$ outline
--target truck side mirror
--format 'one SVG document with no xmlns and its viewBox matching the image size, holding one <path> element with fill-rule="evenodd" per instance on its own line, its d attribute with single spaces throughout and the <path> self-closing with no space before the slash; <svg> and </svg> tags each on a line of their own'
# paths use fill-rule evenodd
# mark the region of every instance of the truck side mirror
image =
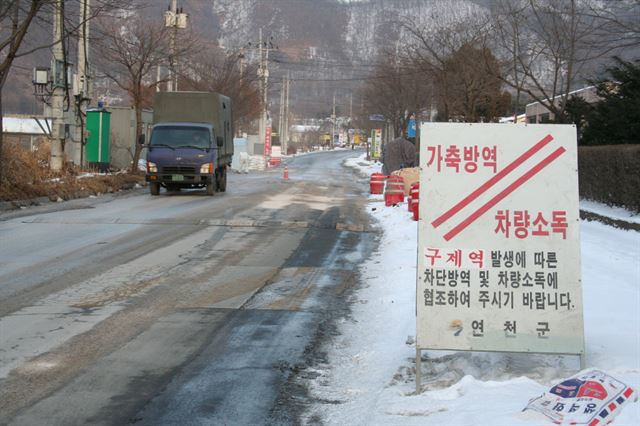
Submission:
<svg viewBox="0 0 640 426">
<path fill-rule="evenodd" d="M 224 143 L 224 141 L 223 137 L 219 136 L 216 137 L 217 146 L 219 147 L 223 147 Z"/>
<path fill-rule="evenodd" d="M 140 145 L 144 145 L 145 143 L 145 134 L 140 134 L 138 137 L 138 144 Z"/>
</svg>

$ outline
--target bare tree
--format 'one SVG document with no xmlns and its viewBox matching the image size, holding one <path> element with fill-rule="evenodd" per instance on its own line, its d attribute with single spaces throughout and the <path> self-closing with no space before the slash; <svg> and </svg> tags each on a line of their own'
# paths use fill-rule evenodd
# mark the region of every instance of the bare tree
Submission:
<svg viewBox="0 0 640 426">
<path fill-rule="evenodd" d="M 150 93 L 150 89 L 167 80 L 164 79 L 157 80 L 153 74 L 157 67 L 165 63 L 170 54 L 168 30 L 160 21 L 148 21 L 136 15 L 122 14 L 119 18 L 99 21 L 99 36 L 97 44 L 100 69 L 104 76 L 115 83 L 118 87 L 127 93 L 135 112 L 136 124 L 136 141 L 142 133 L 142 111 L 144 104 Z M 184 57 L 194 46 L 194 40 L 187 34 L 179 39 L 173 52 L 174 58 Z M 137 166 L 142 147 L 136 143 L 131 169 L 132 173 L 137 171 Z"/>
<path fill-rule="evenodd" d="M 80 8 L 80 0 L 0 0 L 0 129 L 2 129 L 3 103 L 3 97 L 4 89 L 16 59 L 28 56 L 69 40 L 76 36 L 79 28 L 97 17 L 116 9 L 129 8 L 129 0 L 93 0 L 91 11 L 82 22 L 79 18 Z M 59 13 L 62 17 L 63 26 L 62 39 L 53 40 L 50 36 L 52 23 L 52 17 L 54 13 Z M 2 154 L 3 136 L 0 130 L 0 164 L 2 164 Z M 0 166 L 0 182 L 3 180 L 2 170 Z M 67 53 L 65 49 L 65 63 L 67 63 Z M 67 92 L 66 99 L 70 102 L 70 97 Z M 47 36 L 38 33 L 46 32 Z"/>
<path fill-rule="evenodd" d="M 455 70 L 451 69 L 450 58 L 465 45 L 483 45 L 489 28 L 490 18 L 483 9 L 469 5 L 465 8 L 461 8 L 459 2 L 441 2 L 425 20 L 420 21 L 414 18 L 405 18 L 401 24 L 407 37 L 406 47 L 403 53 L 417 69 L 421 70 L 425 76 L 433 81 L 436 96 L 440 100 L 439 105 L 438 115 L 441 120 L 447 121 L 451 114 L 451 104 L 450 83 L 455 81 Z"/>
<path fill-rule="evenodd" d="M 186 62 L 182 75 L 182 86 L 192 90 L 214 92 L 223 94 L 231 98 L 233 103 L 233 111 L 234 129 L 247 129 L 254 120 L 258 118 L 262 109 L 262 99 L 257 86 L 258 82 L 257 71 L 254 65 L 245 65 L 242 51 L 232 51 L 228 52 L 216 46 L 207 46 L 202 42 L 201 46 L 206 46 L 195 54 L 190 55 Z"/>
<path fill-rule="evenodd" d="M 461 121 L 469 122 L 488 121 L 494 121 L 506 112 L 510 104 L 511 96 L 502 90 L 502 82 L 494 76 L 499 73 L 499 64 L 489 49 L 485 47 L 475 47 L 469 44 L 465 44 L 445 60 L 445 83 L 448 89 L 447 98 L 438 97 L 438 105 L 447 102 L 449 117 Z"/>
<path fill-rule="evenodd" d="M 525 92 L 531 98 L 546 107 L 559 123 L 566 120 L 566 104 L 570 93 L 584 76 L 587 67 L 596 60 L 622 45 L 613 43 L 613 36 L 608 39 L 603 38 L 603 34 L 611 29 L 603 19 L 614 20 L 613 16 L 604 11 L 611 11 L 604 7 L 596 7 L 593 1 L 567 0 L 550 1 L 544 0 L 498 0 L 494 12 L 495 51 L 500 53 L 503 59 L 503 72 L 495 75 L 516 91 L 518 101 L 520 92 Z"/>
<path fill-rule="evenodd" d="M 49 4 L 50 0 L 38 0 L 26 1 L 14 0 L 0 2 L 0 49 L 0 161 L 0 165 L 2 164 L 3 142 L 3 123 L 2 92 L 9 73 L 14 61 L 20 54 L 20 49 L 30 27 L 35 18 L 45 5 Z M 0 183 L 3 178 L 2 171 L 2 167 L 0 167 Z"/>
<path fill-rule="evenodd" d="M 521 63 L 523 54 L 524 44 L 523 40 L 528 36 L 523 32 L 526 25 L 528 3 L 524 0 L 496 0 L 495 10 L 500 11 L 500 13 L 495 15 L 494 20 L 493 27 L 498 47 L 503 52 L 502 69 L 498 71 L 501 77 L 504 74 L 508 75 L 512 83 L 508 85 L 515 90 L 515 97 L 513 113 L 515 124 L 517 121 L 518 109 L 521 101 L 521 97 L 526 80 L 526 76 L 522 69 Z"/>
<path fill-rule="evenodd" d="M 582 14 L 595 20 L 598 24 L 594 31 L 594 41 L 606 50 L 627 49 L 625 48 L 635 49 L 635 54 L 638 55 L 640 46 L 640 0 L 621 0 L 617 2 L 595 2 L 587 4 L 582 11 Z"/>
<path fill-rule="evenodd" d="M 366 106 L 365 115 L 376 114 L 381 115 L 392 124 L 396 135 L 401 135 L 406 131 L 409 118 L 413 114 L 419 113 L 431 104 L 431 84 L 429 80 L 424 78 L 423 72 L 409 63 L 403 62 L 387 52 L 379 58 L 375 70 L 363 86 L 361 95 Z"/>
</svg>

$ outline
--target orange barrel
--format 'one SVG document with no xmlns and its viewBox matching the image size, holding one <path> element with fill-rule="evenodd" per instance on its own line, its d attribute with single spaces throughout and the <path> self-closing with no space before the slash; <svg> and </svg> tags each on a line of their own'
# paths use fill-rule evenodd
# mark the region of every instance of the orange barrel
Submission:
<svg viewBox="0 0 640 426">
<path fill-rule="evenodd" d="M 401 203 L 404 201 L 404 187 L 403 178 L 399 176 L 389 176 L 386 181 L 385 191 L 384 195 L 385 201 L 385 205 L 388 206 Z"/>
<path fill-rule="evenodd" d="M 410 201 L 411 210 L 413 214 L 413 221 L 417 221 L 419 217 L 419 183 L 417 182 L 411 185 L 410 193 L 410 197 L 411 203 Z"/>
<path fill-rule="evenodd" d="M 386 177 L 384 174 L 375 172 L 371 175 L 370 180 L 370 194 L 383 194 L 384 182 Z"/>
</svg>

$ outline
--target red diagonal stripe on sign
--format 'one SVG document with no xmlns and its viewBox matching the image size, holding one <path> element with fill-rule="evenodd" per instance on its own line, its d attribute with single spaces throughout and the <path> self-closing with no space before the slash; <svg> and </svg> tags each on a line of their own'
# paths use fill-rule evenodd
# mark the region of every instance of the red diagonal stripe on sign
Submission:
<svg viewBox="0 0 640 426">
<path fill-rule="evenodd" d="M 562 146 L 548 156 L 536 165 L 502 191 L 495 196 L 446 234 L 445 233 L 444 238 L 447 242 L 463 230 L 475 221 L 490 209 L 534 176 L 566 151 Z"/>
<path fill-rule="evenodd" d="M 432 222 L 432 226 L 436 228 L 465 207 L 493 186 L 508 174 L 544 147 L 554 139 L 551 135 L 547 135 L 532 147 L 478 188 L 454 206 Z"/>
</svg>

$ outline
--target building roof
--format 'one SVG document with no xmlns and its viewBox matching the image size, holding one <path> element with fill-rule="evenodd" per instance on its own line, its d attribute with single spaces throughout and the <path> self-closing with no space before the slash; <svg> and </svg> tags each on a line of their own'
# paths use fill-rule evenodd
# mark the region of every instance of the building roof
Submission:
<svg viewBox="0 0 640 426">
<path fill-rule="evenodd" d="M 34 118 L 20 117 L 3 117 L 2 129 L 3 133 L 21 134 L 34 135 L 45 135 L 45 134 Z M 46 128 L 51 128 L 51 119 L 39 118 L 41 124 Z M 44 124 L 46 120 L 47 124 Z"/>
<path fill-rule="evenodd" d="M 320 126 L 314 125 L 294 125 L 292 126 L 291 127 L 291 131 L 301 133 L 311 131 L 318 131 L 320 128 Z"/>
<path fill-rule="evenodd" d="M 513 123 L 514 121 L 514 116 L 512 115 L 510 116 L 502 117 L 499 119 L 499 123 Z M 526 114 L 519 114 L 517 117 L 517 123 L 526 123 Z"/>
<path fill-rule="evenodd" d="M 597 88 L 593 85 L 572 91 L 568 93 L 568 96 L 570 96 L 579 94 L 583 92 L 593 91 Z M 554 100 L 562 98 L 565 94 L 562 94 L 558 95 L 553 98 Z M 534 105 L 539 103 L 540 102 L 536 101 L 526 105 L 526 107 Z"/>
</svg>

